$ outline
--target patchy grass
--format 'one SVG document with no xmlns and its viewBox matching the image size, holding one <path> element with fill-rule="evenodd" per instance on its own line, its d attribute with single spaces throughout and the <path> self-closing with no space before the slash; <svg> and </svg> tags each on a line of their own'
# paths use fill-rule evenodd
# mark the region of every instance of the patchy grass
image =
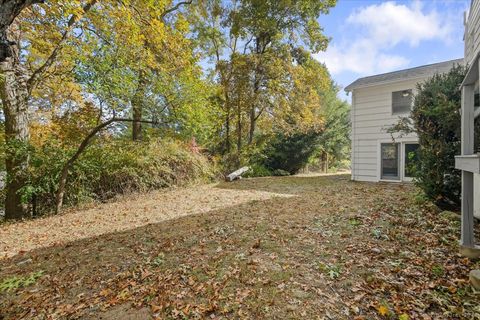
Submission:
<svg viewBox="0 0 480 320">
<path fill-rule="evenodd" d="M 0 292 L 7 291 L 7 292 L 32 285 L 43 275 L 43 271 L 36 271 L 38 272 L 34 272 L 29 275 L 25 276 L 14 276 L 3 279 L 0 283 Z"/>
<path fill-rule="evenodd" d="M 467 276 L 470 269 L 479 268 L 480 264 L 458 256 L 459 224 L 451 215 L 439 214 L 433 206 L 416 200 L 416 191 L 411 185 L 355 183 L 348 181 L 348 175 L 321 177 L 280 177 L 251 179 L 187 189 L 173 190 L 161 195 L 155 193 L 132 200 L 36 221 L 1 226 L 2 235 L 14 236 L 17 242 L 2 240 L 0 248 L 7 255 L 0 263 L 0 280 L 26 277 L 41 269 L 45 273 L 33 285 L 16 287 L 15 294 L 0 293 L 0 318 L 11 319 L 28 318 L 137 319 L 258 318 L 299 319 L 480 319 L 480 296 L 468 286 Z M 40 223 L 42 237 L 38 237 L 35 223 Z M 60 231 L 47 226 L 61 226 Z"/>
</svg>

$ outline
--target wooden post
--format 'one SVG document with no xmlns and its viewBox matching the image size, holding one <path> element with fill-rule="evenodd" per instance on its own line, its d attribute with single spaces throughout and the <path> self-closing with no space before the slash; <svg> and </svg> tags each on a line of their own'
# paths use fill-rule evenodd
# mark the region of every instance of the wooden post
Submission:
<svg viewBox="0 0 480 320">
<path fill-rule="evenodd" d="M 473 180 L 473 172 L 462 171 L 462 197 L 461 208 L 462 212 L 461 221 L 461 246 L 468 247 L 475 247 L 474 231 L 473 198 L 473 189 L 474 185 Z M 474 87 L 471 85 L 462 86 L 461 136 L 461 151 L 462 155 L 472 155 L 474 151 Z"/>
<path fill-rule="evenodd" d="M 462 87 L 462 102 L 461 123 L 462 127 L 461 136 L 461 151 L 462 155 L 469 155 L 473 154 L 474 150 L 474 89 L 473 85 L 466 85 Z"/>
</svg>

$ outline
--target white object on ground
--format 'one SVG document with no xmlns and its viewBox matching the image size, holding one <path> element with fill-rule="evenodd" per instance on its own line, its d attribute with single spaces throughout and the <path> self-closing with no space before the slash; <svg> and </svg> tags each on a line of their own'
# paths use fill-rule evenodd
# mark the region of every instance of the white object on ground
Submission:
<svg viewBox="0 0 480 320">
<path fill-rule="evenodd" d="M 227 174 L 226 181 L 232 182 L 231 181 L 241 178 L 242 173 L 243 174 L 250 169 L 248 166 L 245 166 L 233 172 L 228 175 Z"/>
</svg>

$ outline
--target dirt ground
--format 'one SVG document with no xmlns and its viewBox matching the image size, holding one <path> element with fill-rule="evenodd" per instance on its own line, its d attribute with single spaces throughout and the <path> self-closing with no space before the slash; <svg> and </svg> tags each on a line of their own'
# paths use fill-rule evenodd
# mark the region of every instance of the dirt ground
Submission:
<svg viewBox="0 0 480 320">
<path fill-rule="evenodd" d="M 480 294 L 473 291 L 468 284 L 468 272 L 480 263 L 458 256 L 459 220 L 455 214 L 442 212 L 422 201 L 412 185 L 349 182 L 349 175 L 328 175 L 261 178 L 163 191 L 123 198 L 118 201 L 64 214 L 20 223 L 0 225 L 0 319 L 224 319 L 480 319 Z"/>
</svg>

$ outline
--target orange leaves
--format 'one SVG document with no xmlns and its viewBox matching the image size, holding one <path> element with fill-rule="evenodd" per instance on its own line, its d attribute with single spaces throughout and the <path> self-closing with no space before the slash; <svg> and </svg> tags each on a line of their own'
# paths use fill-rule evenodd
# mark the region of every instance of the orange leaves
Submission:
<svg viewBox="0 0 480 320">
<path fill-rule="evenodd" d="M 41 264 L 51 277 L 42 278 L 37 287 L 21 289 L 14 295 L 0 297 L 10 301 L 2 311 L 10 318 L 17 318 L 33 309 L 39 314 L 55 314 L 59 317 L 83 318 L 91 311 L 94 318 L 121 307 L 136 315 L 146 308 L 150 316 L 160 319 L 173 318 L 315 319 L 319 318 L 364 320 L 369 319 L 401 320 L 420 319 L 473 319 L 477 313 L 478 297 L 468 286 L 467 271 L 480 265 L 458 256 L 456 241 L 433 244 L 430 238 L 439 236 L 453 239 L 458 230 L 429 210 L 418 208 L 409 197 L 412 187 L 351 183 L 348 176 L 315 177 L 311 176 L 243 179 L 232 184 L 221 184 L 173 190 L 133 197 L 80 212 L 2 227 L 4 249 L 14 250 L 19 243 L 28 244 L 31 238 L 44 248 L 25 246 L 33 262 L 17 266 L 15 258 L 1 261 L 0 274 Z M 329 274 L 335 266 L 341 266 L 341 276 L 332 278 Z M 44 240 L 33 237 L 43 229 Z M 154 223 L 146 225 L 142 221 L 146 216 Z M 439 232 L 432 234 L 424 232 L 433 228 Z"/>
</svg>

